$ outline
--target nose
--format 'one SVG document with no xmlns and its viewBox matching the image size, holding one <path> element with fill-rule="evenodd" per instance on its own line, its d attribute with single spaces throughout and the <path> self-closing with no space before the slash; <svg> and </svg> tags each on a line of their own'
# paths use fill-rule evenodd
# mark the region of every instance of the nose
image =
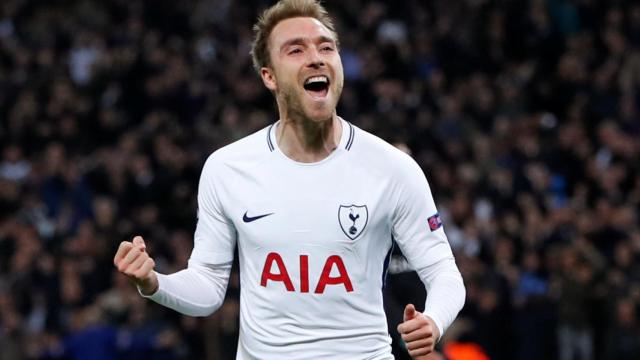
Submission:
<svg viewBox="0 0 640 360">
<path fill-rule="evenodd" d="M 308 54 L 308 62 L 307 66 L 316 69 L 321 67 L 325 65 L 324 61 L 320 55 L 319 51 L 314 47 L 313 47 L 307 52 Z"/>
</svg>

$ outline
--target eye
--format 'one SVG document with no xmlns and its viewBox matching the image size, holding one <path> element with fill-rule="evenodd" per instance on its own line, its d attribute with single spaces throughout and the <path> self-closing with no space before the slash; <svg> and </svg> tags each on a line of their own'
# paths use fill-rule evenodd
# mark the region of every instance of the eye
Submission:
<svg viewBox="0 0 640 360">
<path fill-rule="evenodd" d="M 288 54 L 290 54 L 290 55 L 302 53 L 302 50 L 299 48 L 294 48 L 290 50 L 289 50 Z"/>
<path fill-rule="evenodd" d="M 321 46 L 321 51 L 330 52 L 334 50 L 333 47 L 329 46 L 323 46 L 322 48 Z"/>
</svg>

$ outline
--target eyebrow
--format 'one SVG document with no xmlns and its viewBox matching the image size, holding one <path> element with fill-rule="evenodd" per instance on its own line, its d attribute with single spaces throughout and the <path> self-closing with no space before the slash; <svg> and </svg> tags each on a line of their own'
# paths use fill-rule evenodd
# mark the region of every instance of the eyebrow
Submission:
<svg viewBox="0 0 640 360">
<path fill-rule="evenodd" d="M 284 42 L 280 48 L 282 50 L 289 46 L 294 45 L 301 45 L 305 43 L 306 38 L 300 37 L 296 37 L 298 38 L 293 38 L 288 40 Z M 315 41 L 317 41 L 320 43 L 331 42 L 329 43 L 335 44 L 336 42 L 335 40 L 329 37 L 323 35 L 316 38 L 315 37 Z"/>
</svg>

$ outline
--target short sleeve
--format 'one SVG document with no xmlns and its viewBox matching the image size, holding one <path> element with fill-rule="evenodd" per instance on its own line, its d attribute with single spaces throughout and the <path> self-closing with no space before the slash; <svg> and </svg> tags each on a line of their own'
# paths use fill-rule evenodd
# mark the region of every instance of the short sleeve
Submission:
<svg viewBox="0 0 640 360">
<path fill-rule="evenodd" d="M 392 217 L 392 234 L 402 252 L 414 269 L 423 268 L 446 258 L 453 258 L 452 252 L 446 236 L 426 177 L 415 161 L 406 154 L 402 154 L 402 160 L 397 163 L 398 167 L 394 184 L 395 207 Z"/>
<path fill-rule="evenodd" d="M 198 205 L 198 218 L 194 238 L 194 247 L 190 258 L 206 264 L 216 264 L 227 263 L 233 260 L 236 238 L 236 232 L 235 228 L 224 212 L 221 200 L 223 190 L 220 185 L 220 181 L 224 178 L 222 165 L 215 158 L 215 152 L 205 163 L 200 179 L 197 199 Z"/>
</svg>

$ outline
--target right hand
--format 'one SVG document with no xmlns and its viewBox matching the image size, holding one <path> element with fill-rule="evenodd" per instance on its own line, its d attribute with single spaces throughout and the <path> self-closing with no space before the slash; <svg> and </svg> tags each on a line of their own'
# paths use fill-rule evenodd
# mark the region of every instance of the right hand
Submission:
<svg viewBox="0 0 640 360">
<path fill-rule="evenodd" d="M 156 292 L 159 286 L 156 274 L 154 270 L 155 262 L 146 252 L 146 246 L 141 236 L 135 236 L 132 242 L 125 241 L 121 242 L 114 258 L 114 264 L 119 271 L 124 274 L 136 284 L 144 295 L 150 295 Z"/>
</svg>

